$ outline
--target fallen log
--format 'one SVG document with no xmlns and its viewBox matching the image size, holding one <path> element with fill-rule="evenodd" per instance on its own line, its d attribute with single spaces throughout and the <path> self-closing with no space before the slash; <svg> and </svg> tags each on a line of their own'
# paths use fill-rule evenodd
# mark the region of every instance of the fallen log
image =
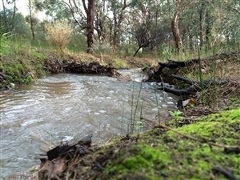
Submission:
<svg viewBox="0 0 240 180">
<path fill-rule="evenodd" d="M 227 59 L 229 60 L 230 59 L 233 63 L 234 61 L 239 62 L 240 52 L 236 51 L 235 52 L 223 53 L 217 54 L 209 57 L 203 58 L 195 58 L 184 61 L 170 60 L 169 60 L 166 62 L 159 62 L 157 67 L 149 69 L 149 71 L 145 69 L 145 72 L 147 72 L 148 77 L 149 78 L 144 81 L 161 81 L 169 83 L 172 83 L 171 78 L 171 74 L 177 74 L 179 70 L 183 68 L 188 69 L 194 65 L 195 64 L 212 62 L 213 61 L 220 62 Z"/>
<path fill-rule="evenodd" d="M 188 73 L 190 69 L 194 73 L 198 73 L 200 69 L 202 71 L 209 66 L 208 62 L 215 61 L 218 63 L 224 60 L 229 59 L 239 62 L 238 57 L 240 56 L 239 52 L 232 52 L 228 53 L 223 53 L 212 56 L 205 58 L 199 58 L 191 59 L 186 61 L 182 61 L 168 60 L 169 61 L 164 63 L 160 62 L 158 67 L 149 69 L 144 71 L 148 73 L 148 79 L 144 81 L 153 81 L 162 82 L 162 84 L 157 88 L 178 96 L 188 96 L 196 94 L 199 91 L 216 85 L 218 86 L 227 85 L 235 88 L 235 87 L 239 88 L 239 82 L 235 82 L 231 80 L 217 78 L 213 79 L 209 79 L 201 81 L 186 78 L 181 75 Z M 174 87 L 168 86 L 164 86 L 167 84 L 170 84 Z M 198 63 L 201 63 L 201 66 L 198 67 Z M 178 88 L 183 87 L 185 88 Z"/>
<path fill-rule="evenodd" d="M 214 174 L 217 173 L 219 173 L 223 175 L 229 180 L 240 180 L 238 178 L 234 176 L 233 171 L 232 173 L 229 169 L 218 166 L 214 167 L 213 166 L 212 170 Z"/>
<path fill-rule="evenodd" d="M 194 84 L 196 85 L 193 85 L 187 88 L 181 89 L 177 89 L 166 86 L 159 87 L 156 89 L 160 90 L 164 90 L 166 92 L 179 96 L 187 96 L 197 94 L 195 93 L 201 89 L 201 88 L 198 84 Z"/>
<path fill-rule="evenodd" d="M 91 146 L 92 138 L 93 135 L 91 134 L 79 140 L 76 144 L 70 145 L 66 144 L 57 146 L 54 148 L 48 151 L 47 154 L 46 154 L 49 161 L 50 159 L 50 161 L 59 157 L 63 155 L 67 154 L 71 151 L 76 151 L 77 148 L 79 148 L 79 146 L 84 146 L 89 147 Z M 45 156 L 45 155 L 41 155 L 44 156 Z"/>
<path fill-rule="evenodd" d="M 185 78 L 184 77 L 172 74 L 171 77 L 172 77 L 178 80 L 185 82 L 187 84 L 193 85 L 194 84 L 198 83 L 199 85 L 199 82 L 189 79 Z"/>
<path fill-rule="evenodd" d="M 160 67 L 158 71 L 160 72 L 157 72 L 161 74 L 162 70 L 167 67 L 167 68 L 172 69 L 180 68 L 192 65 L 192 64 L 199 63 L 199 61 L 202 59 L 191 59 L 193 60 L 186 61 L 182 61 L 168 60 L 168 62 L 166 63 L 159 62 Z"/>
<path fill-rule="evenodd" d="M 81 157 L 89 153 L 90 151 L 89 149 L 91 145 L 92 139 L 92 134 L 91 134 L 80 140 L 75 144 L 71 145 L 66 144 L 57 146 L 46 153 L 46 155 L 40 155 L 45 157 L 40 157 L 41 163 L 40 168 L 38 172 L 38 176 L 39 180 L 52 179 L 63 179 L 63 177 L 65 177 L 67 172 L 71 172 L 72 168 L 79 159 Z M 75 171 L 73 171 L 72 174 L 75 174 Z"/>
<path fill-rule="evenodd" d="M 224 85 L 229 83 L 234 84 L 236 84 L 236 82 L 233 82 L 226 79 L 210 79 L 201 81 L 197 81 L 182 77 L 183 76 L 174 75 L 172 75 L 170 76 L 178 80 L 182 81 L 187 84 L 193 85 L 194 84 L 198 84 L 198 85 L 203 87 L 206 88 L 212 85 Z"/>
<path fill-rule="evenodd" d="M 168 62 L 166 63 L 159 63 L 160 67 L 159 71 L 160 70 L 161 72 L 164 68 L 168 67 L 166 68 L 172 69 L 186 67 L 191 66 L 191 65 L 199 63 L 201 61 L 210 61 L 219 60 L 223 60 L 227 58 L 239 59 L 238 58 L 239 54 L 240 53 L 236 51 L 234 52 L 226 53 L 222 53 L 218 54 L 205 58 L 196 58 L 185 61 L 168 60 Z"/>
<path fill-rule="evenodd" d="M 172 75 L 172 77 L 191 85 L 190 87 L 180 89 L 176 89 L 175 86 L 171 85 L 170 85 L 167 83 L 158 83 L 158 90 L 163 90 L 166 92 L 168 92 L 178 96 L 185 96 L 194 95 L 199 91 L 202 89 L 204 89 L 208 88 L 213 85 L 225 85 L 231 83 L 235 85 L 236 85 L 235 82 L 230 82 L 229 80 L 223 79 L 212 80 L 212 79 L 201 81 L 203 82 L 191 80 L 180 76 L 174 75 Z"/>
</svg>

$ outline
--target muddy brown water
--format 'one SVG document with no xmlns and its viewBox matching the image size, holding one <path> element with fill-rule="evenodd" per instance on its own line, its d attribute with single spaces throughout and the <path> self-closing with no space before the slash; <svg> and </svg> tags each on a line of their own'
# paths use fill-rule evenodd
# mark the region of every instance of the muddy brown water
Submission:
<svg viewBox="0 0 240 180">
<path fill-rule="evenodd" d="M 75 142 L 86 135 L 93 133 L 93 143 L 98 144 L 103 144 L 113 137 L 119 135 L 125 135 L 129 130 L 130 119 L 134 117 L 138 123 L 140 114 L 145 117 L 150 119 L 155 120 L 159 110 L 167 110 L 175 108 L 175 100 L 173 96 L 161 91 L 156 92 L 154 83 L 142 83 L 140 82 L 143 77 L 137 68 L 132 70 L 122 70 L 120 73 L 130 76 L 133 81 L 118 81 L 117 79 L 109 77 L 84 75 L 70 74 L 60 74 L 47 77 L 37 80 L 33 85 L 21 86 L 9 91 L 0 92 L 0 121 L 1 125 L 0 140 L 0 158 L 0 179 L 5 178 L 11 174 L 16 172 L 25 171 L 40 162 L 37 158 L 37 154 L 43 153 L 42 149 L 46 149 L 54 146 L 58 144 L 62 141 Z M 141 131 L 146 130 L 144 123 L 143 126 L 136 126 L 136 131 Z M 136 111 L 134 110 L 138 101 L 138 107 Z"/>
</svg>

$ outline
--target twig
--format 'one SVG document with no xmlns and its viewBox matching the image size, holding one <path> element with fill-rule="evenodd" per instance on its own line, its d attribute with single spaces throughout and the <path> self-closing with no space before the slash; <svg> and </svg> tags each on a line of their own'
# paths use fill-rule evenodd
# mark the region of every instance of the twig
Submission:
<svg viewBox="0 0 240 180">
<path fill-rule="evenodd" d="M 213 170 L 215 172 L 221 173 L 222 174 L 227 178 L 230 180 L 240 180 L 238 178 L 233 175 L 231 171 L 228 170 L 221 167 L 220 167 L 216 166 L 218 167 L 213 167 L 212 171 Z"/>
</svg>

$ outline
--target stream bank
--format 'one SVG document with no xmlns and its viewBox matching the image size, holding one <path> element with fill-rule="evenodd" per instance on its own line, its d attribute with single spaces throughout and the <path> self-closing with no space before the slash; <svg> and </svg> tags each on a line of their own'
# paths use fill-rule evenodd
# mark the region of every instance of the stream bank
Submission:
<svg viewBox="0 0 240 180">
<path fill-rule="evenodd" d="M 213 109 L 218 110 L 230 105 L 232 99 L 239 99 L 240 97 L 240 51 L 234 51 L 232 52 L 224 52 L 207 57 L 201 58 L 200 57 L 191 59 L 184 60 L 169 60 L 166 62 L 159 62 L 158 65 L 150 68 L 145 68 L 144 70 L 148 75 L 148 79 L 145 81 L 151 81 L 158 82 L 158 89 L 179 96 L 178 108 L 183 110 L 185 106 L 189 104 L 194 106 L 198 106 L 209 107 Z"/>
<path fill-rule="evenodd" d="M 1 138 L 0 144 L 2 151 L 7 153 L 2 154 L 1 159 L 2 164 L 1 169 L 3 173 L 0 175 L 0 179 L 6 177 L 12 173 L 25 170 L 39 163 L 38 154 L 44 153 L 46 149 L 52 148 L 56 146 L 62 141 L 66 141 L 70 144 L 89 134 L 93 133 L 93 144 L 103 145 L 110 139 L 116 136 L 128 134 L 133 111 L 137 123 L 141 123 L 140 128 L 134 130 L 142 132 L 152 128 L 147 122 L 140 121 L 139 115 L 143 113 L 145 117 L 155 120 L 155 116 L 159 113 L 166 112 L 170 109 L 174 110 L 176 101 L 174 97 L 164 92 L 155 93 L 155 86 L 150 83 L 141 83 L 142 75 L 140 69 L 133 69 L 129 70 L 118 70 L 123 76 L 128 76 L 132 81 L 120 80 L 112 77 L 95 75 L 64 74 L 56 74 L 41 78 L 29 85 L 25 85 L 17 86 L 14 90 L 4 91 L 0 92 Z M 156 98 L 159 100 L 157 105 Z M 139 102 L 138 106 L 135 105 Z"/>
<path fill-rule="evenodd" d="M 240 109 L 223 111 L 220 113 L 216 113 L 200 118 L 196 118 L 190 125 L 176 126 L 176 120 L 168 121 L 167 123 L 157 125 L 151 130 L 143 134 L 139 134 L 132 136 L 128 135 L 117 138 L 100 147 L 92 146 L 87 148 L 84 155 L 74 157 L 65 163 L 65 155 L 47 163 L 42 163 L 38 169 L 29 174 L 16 174 L 11 178 L 18 177 L 21 179 L 28 178 L 43 180 L 52 177 L 63 179 L 118 179 L 198 179 L 239 179 L 240 175 L 239 166 L 240 168 L 240 135 L 239 131 L 240 125 Z"/>
<path fill-rule="evenodd" d="M 212 104 L 213 100 L 207 97 L 216 97 L 217 91 L 205 91 L 207 95 L 202 102 L 184 109 L 182 114 L 176 114 L 172 117 L 173 121 L 166 121 L 166 124 L 162 125 L 155 124 L 155 128 L 143 134 L 138 134 L 134 136 L 124 136 L 108 143 L 103 147 L 98 147 L 92 146 L 88 153 L 80 158 L 73 158 L 71 163 L 66 166 L 65 165 L 60 168 L 61 173 L 55 174 L 53 169 L 45 169 L 44 165 L 30 176 L 36 178 L 40 172 L 40 177 L 48 177 L 54 175 L 61 177 L 71 176 L 69 178 L 92 179 L 90 178 L 109 179 L 176 179 L 180 178 L 197 179 L 206 179 L 210 178 L 217 179 L 235 179 L 240 176 L 238 169 L 240 163 L 239 156 L 239 113 L 239 102 L 236 96 L 230 96 L 234 93 L 238 94 L 233 88 L 228 95 L 227 89 L 223 90 L 228 96 L 224 98 L 218 96 L 218 100 L 226 100 L 234 105 L 230 108 L 228 103 L 224 103 L 221 107 L 235 109 L 207 116 L 208 117 L 196 118 L 200 115 L 207 115 L 219 111 L 219 107 L 211 109 L 206 105 L 210 99 Z M 20 174 L 11 177 L 14 179 L 19 176 L 23 179 L 29 178 Z M 221 63 L 226 63 L 226 61 L 221 61 Z M 145 118 L 151 122 L 151 119 Z M 236 61 L 237 65 L 240 63 Z M 232 66 L 234 68 L 239 66 Z"/>
<path fill-rule="evenodd" d="M 114 70 L 114 69 L 125 68 L 149 67 L 157 63 L 156 61 L 151 59 L 146 58 L 118 57 L 114 57 L 107 55 L 100 56 L 100 57 L 85 53 L 68 53 L 70 52 L 63 53 L 59 53 L 59 51 L 53 50 L 47 50 L 30 46 L 27 44 L 23 45 L 20 47 L 15 47 L 15 44 L 11 44 L 12 48 L 6 53 L 1 54 L 0 69 L 0 90 L 13 89 L 15 85 L 22 84 L 29 84 L 33 82 L 37 79 L 46 75 L 60 73 L 65 72 L 69 72 L 85 74 L 94 74 L 112 76 L 118 76 Z"/>
<path fill-rule="evenodd" d="M 194 96 L 189 96 L 196 99 L 195 104 L 189 104 L 180 111 L 176 111 L 172 113 L 172 119 L 160 124 L 156 124 L 153 129 L 143 134 L 127 135 L 116 139 L 103 147 L 91 149 L 85 156 L 73 158 L 70 164 L 64 168 L 60 170 L 59 176 L 80 179 L 239 179 L 240 175 L 239 167 L 240 167 L 240 129 L 239 88 L 239 53 L 229 53 L 199 60 L 203 62 L 201 71 L 204 79 L 215 79 L 228 77 L 230 83 L 225 84 L 209 83 L 215 86 L 208 86 L 200 93 L 194 90 Z M 191 84 L 197 83 L 198 71 L 198 63 L 190 71 L 188 66 L 181 72 L 181 67 L 175 66 L 168 69 L 167 74 L 170 80 L 173 78 L 172 73 L 180 72 L 181 75 L 186 75 L 191 78 Z M 168 83 L 171 90 L 172 86 L 171 81 L 163 81 L 162 72 L 158 70 L 167 65 L 159 62 L 159 66 L 155 72 L 150 69 L 162 84 Z M 51 172 L 43 162 L 40 169 L 37 173 L 40 177 L 47 177 L 56 175 L 53 170 Z M 185 86 L 178 82 L 173 86 L 180 88 L 185 88 Z M 180 98 L 190 98 L 180 93 Z M 142 117 L 150 122 L 152 119 Z M 231 70 L 231 74 L 223 70 Z M 68 167 L 77 166 L 73 170 Z M 162 87 L 163 90 L 170 89 Z M 215 75 L 211 74 L 214 70 Z M 57 158 L 58 161 L 62 158 Z M 72 163 L 77 161 L 77 164 Z"/>
</svg>

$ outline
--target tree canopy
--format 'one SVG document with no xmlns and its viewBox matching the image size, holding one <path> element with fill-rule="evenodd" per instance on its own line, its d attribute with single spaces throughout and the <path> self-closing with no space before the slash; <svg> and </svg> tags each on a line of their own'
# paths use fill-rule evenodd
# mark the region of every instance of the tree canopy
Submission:
<svg viewBox="0 0 240 180">
<path fill-rule="evenodd" d="M 92 53 L 93 44 L 108 44 L 116 51 L 122 48 L 126 45 L 130 45 L 134 46 L 136 50 L 142 49 L 149 52 L 159 50 L 164 47 L 169 47 L 177 52 L 181 52 L 187 49 L 199 49 L 228 44 L 235 45 L 239 43 L 240 33 L 240 1 L 231 0 L 227 1 L 206 0 L 200 1 L 194 0 L 189 2 L 188 0 L 178 0 L 174 1 L 168 0 L 93 0 L 28 0 L 29 11 L 29 15 L 26 20 L 31 30 L 34 39 L 35 26 L 39 23 L 33 13 L 39 11 L 44 11 L 49 22 L 66 18 L 73 26 L 75 34 L 82 34 L 86 36 L 87 52 Z M 1 22 L 1 34 L 13 31 L 19 22 L 18 18 L 18 9 L 16 5 L 16 0 L 8 1 L 2 1 Z M 12 8 L 6 8 L 9 3 L 13 5 Z"/>
</svg>

